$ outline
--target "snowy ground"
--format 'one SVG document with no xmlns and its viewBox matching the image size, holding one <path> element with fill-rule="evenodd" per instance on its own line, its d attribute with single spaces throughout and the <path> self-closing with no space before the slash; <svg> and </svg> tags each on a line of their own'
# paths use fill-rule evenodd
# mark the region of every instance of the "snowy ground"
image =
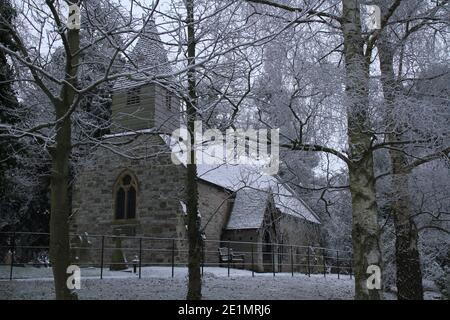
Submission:
<svg viewBox="0 0 450 320">
<path fill-rule="evenodd" d="M 336 275 L 329 275 L 325 278 L 321 275 L 312 275 L 294 274 L 293 278 L 290 273 L 278 273 L 275 277 L 270 273 L 255 273 L 255 278 L 250 271 L 231 269 L 231 277 L 228 277 L 226 268 L 217 268 L 209 267 L 204 269 L 203 286 L 203 299 L 238 300 L 254 299 L 258 300 L 271 299 L 293 299 L 297 300 L 306 299 L 322 300 L 333 299 L 353 299 L 353 281 L 347 276 L 342 276 L 338 280 Z M 105 269 L 103 274 L 105 279 L 99 279 L 100 270 L 96 268 L 81 268 L 81 289 L 77 291 L 80 299 L 184 299 L 186 294 L 187 268 L 175 268 L 174 278 L 171 277 L 171 267 L 143 267 L 141 280 L 129 270 L 112 272 Z M 19 277 L 21 271 L 27 275 L 28 279 L 18 279 L 11 281 L 4 279 L 0 280 L 0 299 L 54 299 L 53 283 L 50 269 L 28 268 L 15 268 L 15 277 Z M 2 266 L 0 270 L 1 279 L 10 271 Z M 385 297 L 389 299 L 394 298 L 391 294 Z M 30 276 L 36 277 L 31 280 Z"/>
</svg>

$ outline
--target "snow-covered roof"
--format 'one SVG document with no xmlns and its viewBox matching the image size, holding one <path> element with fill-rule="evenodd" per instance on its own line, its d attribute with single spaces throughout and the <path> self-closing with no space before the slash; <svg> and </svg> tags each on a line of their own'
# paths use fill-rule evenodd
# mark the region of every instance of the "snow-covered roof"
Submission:
<svg viewBox="0 0 450 320">
<path fill-rule="evenodd" d="M 120 90 L 140 86 L 146 83 L 151 76 L 171 73 L 171 68 L 168 62 L 167 53 L 161 40 L 154 20 L 150 20 L 143 29 L 141 34 L 138 39 L 136 44 L 129 56 L 131 61 L 127 62 L 124 68 L 123 72 L 133 73 L 139 70 L 143 70 L 142 72 L 138 72 L 127 78 L 119 78 L 114 84 L 114 90 Z"/>
<path fill-rule="evenodd" d="M 235 192 L 243 189 L 256 190 L 262 190 L 267 193 L 272 193 L 274 199 L 275 207 L 281 211 L 282 213 L 305 219 L 311 222 L 320 223 L 319 218 L 298 195 L 285 184 L 280 181 L 274 176 L 263 175 L 260 170 L 244 165 L 230 165 L 226 164 L 213 166 L 202 164 L 197 166 L 198 177 L 203 180 L 214 184 Z"/>
<path fill-rule="evenodd" d="M 247 189 L 242 189 L 237 192 L 232 211 L 226 229 L 230 230 L 243 229 L 256 229 L 261 227 L 263 222 L 268 201 L 269 193 L 261 190 Z"/>
<path fill-rule="evenodd" d="M 256 165 L 230 164 L 223 163 L 214 165 L 206 164 L 197 164 L 197 173 L 199 178 L 203 180 L 237 193 L 241 190 L 257 190 L 272 194 L 275 206 L 281 213 L 286 214 L 315 223 L 320 224 L 320 221 L 317 215 L 291 188 L 276 177 L 264 174 L 263 168 Z M 186 164 L 186 153 L 181 152 L 182 148 L 181 143 L 166 135 L 161 135 L 161 137 L 168 145 L 171 149 L 173 153 L 181 163 Z M 245 223 L 244 219 L 241 223 Z"/>
</svg>

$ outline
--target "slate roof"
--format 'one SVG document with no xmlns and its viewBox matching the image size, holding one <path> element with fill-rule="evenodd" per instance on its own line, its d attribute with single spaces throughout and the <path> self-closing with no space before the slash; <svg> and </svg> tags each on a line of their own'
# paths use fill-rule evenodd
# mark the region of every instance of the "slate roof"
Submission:
<svg viewBox="0 0 450 320">
<path fill-rule="evenodd" d="M 120 90 L 140 86 L 147 83 L 152 76 L 166 74 L 166 75 L 171 73 L 171 68 L 168 61 L 167 52 L 162 42 L 154 20 L 150 20 L 143 29 L 132 51 L 129 55 L 130 60 L 125 65 L 123 73 L 132 73 L 132 76 L 125 78 L 121 78 L 116 81 L 114 85 L 114 90 Z M 144 70 L 141 72 L 136 72 L 139 71 Z"/>
<path fill-rule="evenodd" d="M 226 229 L 230 230 L 243 229 L 256 229 L 261 227 L 264 219 L 264 214 L 266 210 L 269 199 L 269 193 L 263 190 L 243 189 L 237 192 L 231 214 Z"/>
<path fill-rule="evenodd" d="M 262 190 L 273 195 L 275 206 L 280 212 L 315 223 L 320 224 L 320 220 L 314 211 L 290 188 L 276 177 L 261 174 L 257 168 L 251 167 L 244 165 L 222 165 L 214 166 L 201 164 L 197 166 L 198 176 L 201 179 L 235 192 L 247 188 L 251 190 Z M 246 223 L 243 219 L 242 224 Z"/>
</svg>

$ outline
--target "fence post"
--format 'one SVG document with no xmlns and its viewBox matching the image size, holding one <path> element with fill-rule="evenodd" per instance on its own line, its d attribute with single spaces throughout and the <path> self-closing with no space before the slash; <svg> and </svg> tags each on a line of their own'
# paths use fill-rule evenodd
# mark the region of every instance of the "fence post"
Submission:
<svg viewBox="0 0 450 320">
<path fill-rule="evenodd" d="M 293 278 L 294 274 L 294 270 L 293 255 L 293 247 L 291 244 L 290 248 L 291 264 L 291 275 Z"/>
<path fill-rule="evenodd" d="M 104 244 L 105 236 L 102 236 L 101 243 L 101 262 L 100 269 L 101 267 L 100 274 L 100 279 L 103 279 L 103 275 L 104 259 Z"/>
<path fill-rule="evenodd" d="M 310 278 L 311 273 L 310 266 L 310 249 L 308 245 L 307 250 L 307 265 L 308 275 Z"/>
<path fill-rule="evenodd" d="M 349 255 L 351 256 L 350 261 L 350 279 L 352 279 L 352 272 L 353 258 L 353 254 Z"/>
<path fill-rule="evenodd" d="M 231 260 L 230 253 L 230 242 L 228 242 L 228 249 L 227 260 L 228 276 L 229 278 L 230 274 L 230 258 Z"/>
<path fill-rule="evenodd" d="M 204 270 L 204 260 L 205 256 L 204 245 L 204 241 L 202 241 L 201 250 L 201 275 L 203 278 Z"/>
<path fill-rule="evenodd" d="M 174 276 L 174 267 L 175 261 L 174 263 L 175 253 L 175 239 L 172 239 L 172 248 L 171 265 L 171 275 L 173 279 Z"/>
<path fill-rule="evenodd" d="M 275 264 L 274 257 L 275 259 L 274 252 L 274 246 L 272 243 L 272 263 L 273 275 L 275 278 Z"/>
<path fill-rule="evenodd" d="M 10 273 L 10 280 L 12 280 L 13 276 L 13 270 L 15 255 L 15 240 L 16 234 L 14 231 L 13 233 L 11 245 L 11 256 Z"/>
<path fill-rule="evenodd" d="M 337 271 L 338 279 L 340 279 L 340 272 L 339 257 L 339 250 L 336 250 L 336 257 Z"/>
<path fill-rule="evenodd" d="M 326 253 L 325 248 L 322 249 L 323 263 L 323 272 L 325 279 L 326 277 L 326 259 L 325 261 Z"/>
<path fill-rule="evenodd" d="M 252 244 L 251 247 L 251 254 L 252 270 L 252 277 L 254 277 L 254 244 Z"/>
<path fill-rule="evenodd" d="M 142 259 L 142 238 L 139 238 L 139 279 L 141 279 L 141 275 Z"/>
<path fill-rule="evenodd" d="M 282 273 L 283 257 L 283 244 L 279 245 L 281 246 L 277 246 L 277 254 L 278 260 L 279 272 Z"/>
</svg>

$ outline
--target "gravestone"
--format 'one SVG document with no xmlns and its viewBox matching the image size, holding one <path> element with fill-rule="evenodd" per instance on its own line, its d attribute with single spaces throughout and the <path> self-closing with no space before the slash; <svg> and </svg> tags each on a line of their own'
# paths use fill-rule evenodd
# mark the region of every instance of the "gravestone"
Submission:
<svg viewBox="0 0 450 320">
<path fill-rule="evenodd" d="M 82 265 L 82 264 L 91 265 L 92 261 L 90 253 L 90 249 L 92 245 L 91 241 L 89 240 L 89 236 L 87 232 L 83 234 L 74 236 L 71 240 L 71 259 L 74 263 Z"/>
<path fill-rule="evenodd" d="M 81 243 L 80 260 L 84 263 L 90 264 L 92 261 L 90 253 L 91 252 L 90 248 L 92 247 L 92 242 L 89 240 L 88 233 L 86 232 L 82 235 L 81 240 L 82 240 Z"/>
<path fill-rule="evenodd" d="M 117 271 L 124 270 L 128 269 L 127 262 L 126 258 L 122 250 L 122 240 L 121 236 L 125 235 L 120 228 L 116 228 L 113 232 L 114 236 L 117 236 L 113 239 L 115 242 L 115 248 L 112 253 L 110 268 L 111 271 Z"/>
<path fill-rule="evenodd" d="M 5 256 L 4 260 L 4 264 L 7 265 L 11 265 L 12 261 L 12 254 L 10 250 L 9 249 Z"/>
<path fill-rule="evenodd" d="M 80 235 L 76 235 L 70 239 L 70 246 L 71 262 L 75 264 L 78 264 L 79 262 L 79 249 L 81 246 L 81 237 Z"/>
</svg>

